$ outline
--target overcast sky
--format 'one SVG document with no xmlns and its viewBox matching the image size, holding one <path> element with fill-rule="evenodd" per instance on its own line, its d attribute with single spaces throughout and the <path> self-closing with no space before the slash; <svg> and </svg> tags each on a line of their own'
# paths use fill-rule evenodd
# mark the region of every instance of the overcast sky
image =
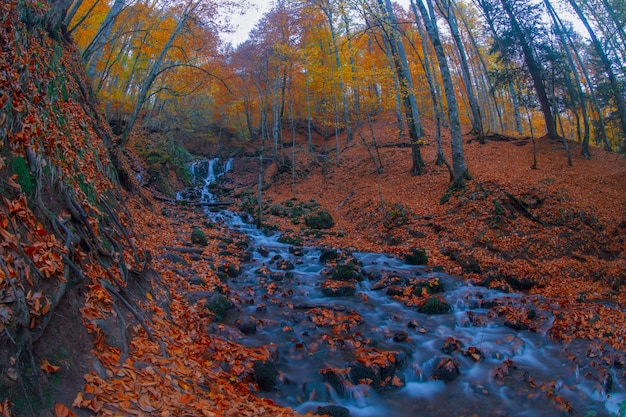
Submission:
<svg viewBox="0 0 626 417">
<path fill-rule="evenodd" d="M 231 15 L 231 20 L 233 25 L 236 29 L 234 33 L 223 35 L 224 40 L 232 43 L 235 47 L 246 40 L 250 31 L 251 31 L 256 23 L 271 7 L 273 2 L 270 0 L 248 0 L 250 6 L 244 15 Z M 395 0 L 406 9 L 409 8 L 410 0 Z"/>
<path fill-rule="evenodd" d="M 231 19 L 235 32 L 231 34 L 223 34 L 224 41 L 231 42 L 235 47 L 246 40 L 249 33 L 260 18 L 271 8 L 273 0 L 247 0 L 250 5 L 245 14 L 241 15 L 231 15 Z M 581 33 L 586 34 L 586 31 L 580 22 L 568 12 L 563 12 L 563 9 L 559 10 L 559 2 L 556 2 L 557 10 L 564 15 L 566 19 L 574 22 L 574 27 Z M 408 10 L 410 5 L 410 0 L 394 0 L 403 7 Z"/>
</svg>

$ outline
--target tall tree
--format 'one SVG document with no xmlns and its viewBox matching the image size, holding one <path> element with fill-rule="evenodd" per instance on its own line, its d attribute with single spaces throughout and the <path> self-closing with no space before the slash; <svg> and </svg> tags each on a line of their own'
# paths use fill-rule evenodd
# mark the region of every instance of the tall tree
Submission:
<svg viewBox="0 0 626 417">
<path fill-rule="evenodd" d="M 412 153 L 412 166 L 411 171 L 412 175 L 422 175 L 424 164 L 420 149 L 422 145 L 421 140 L 423 133 L 412 77 L 409 67 L 405 48 L 400 35 L 401 34 L 395 14 L 390 0 L 378 0 L 379 10 L 381 18 L 379 23 L 388 43 L 397 77 L 403 104 L 404 113 L 408 129 Z"/>
<path fill-rule="evenodd" d="M 459 57 L 463 82 L 471 111 L 471 120 L 474 133 L 478 135 L 480 144 L 485 143 L 482 115 L 480 109 L 474 90 L 473 82 L 469 67 L 467 60 L 467 55 L 465 49 L 459 30 L 456 17 L 456 11 L 452 0 L 437 0 L 438 8 L 441 14 L 447 22 L 452 36 L 459 53 Z"/>
<path fill-rule="evenodd" d="M 619 81 L 612 68 L 612 64 L 604 50 L 602 45 L 596 34 L 582 10 L 577 3 L 576 0 L 568 0 L 574 10 L 585 27 L 591 39 L 593 46 L 601 61 L 603 67 L 609 79 L 610 84 L 613 91 L 613 96 L 617 109 L 623 135 L 622 137 L 626 139 L 626 102 L 624 98 L 624 90 L 620 85 Z M 626 152 L 626 140 L 623 140 L 622 145 L 622 150 Z"/>
<path fill-rule="evenodd" d="M 454 182 L 453 186 L 461 186 L 465 179 L 470 178 L 466 164 L 463 150 L 460 121 L 458 113 L 458 107 L 453 85 L 452 79 L 445 52 L 440 39 L 438 28 L 436 24 L 436 18 L 433 7 L 432 0 L 426 0 L 427 7 L 419 0 L 410 0 L 416 19 L 421 15 L 425 27 L 436 54 L 447 100 L 448 114 L 450 125 L 452 160 Z M 417 11 L 419 8 L 419 15 Z"/>
</svg>

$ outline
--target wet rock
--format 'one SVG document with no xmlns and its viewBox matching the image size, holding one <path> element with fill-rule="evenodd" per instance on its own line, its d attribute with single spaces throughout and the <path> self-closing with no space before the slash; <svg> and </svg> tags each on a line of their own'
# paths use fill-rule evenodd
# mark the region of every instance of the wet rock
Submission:
<svg viewBox="0 0 626 417">
<path fill-rule="evenodd" d="M 281 260 L 281 261 L 277 263 L 277 268 L 281 270 L 286 271 L 295 269 L 295 267 L 293 263 L 287 260 Z"/>
<path fill-rule="evenodd" d="M 266 345 L 265 346 L 269 354 L 269 360 L 274 363 L 278 362 L 279 354 L 279 348 L 277 344 L 273 343 L 270 343 Z"/>
<path fill-rule="evenodd" d="M 365 277 L 361 269 L 360 261 L 350 255 L 350 256 L 339 261 L 332 270 L 331 274 L 331 278 L 337 280 L 349 280 L 362 281 Z"/>
<path fill-rule="evenodd" d="M 254 271 L 256 275 L 264 276 L 266 277 L 271 276 L 272 272 L 270 269 L 264 266 L 262 266 Z"/>
<path fill-rule="evenodd" d="M 402 296 L 406 287 L 402 286 L 393 285 L 388 287 L 387 288 L 386 295 L 391 296 Z"/>
<path fill-rule="evenodd" d="M 303 248 L 300 246 L 293 246 L 289 247 L 289 253 L 297 257 L 300 257 L 304 255 Z"/>
<path fill-rule="evenodd" d="M 206 282 L 202 278 L 197 275 L 194 275 L 190 277 L 189 276 L 188 281 L 191 285 L 198 286 L 204 285 Z"/>
<path fill-rule="evenodd" d="M 315 413 L 317 415 L 327 415 L 330 417 L 349 417 L 350 413 L 349 409 L 345 407 L 334 405 L 329 405 L 327 406 L 319 407 Z"/>
<path fill-rule="evenodd" d="M 404 258 L 404 262 L 410 265 L 426 265 L 428 262 L 428 258 L 425 251 L 416 248 L 412 248 L 410 253 L 406 254 Z"/>
<path fill-rule="evenodd" d="M 278 372 L 275 364 L 270 361 L 259 361 L 254 361 L 253 367 L 254 375 L 254 379 L 257 384 L 262 391 L 270 391 L 274 389 L 278 383 Z"/>
<path fill-rule="evenodd" d="M 322 283 L 322 291 L 325 296 L 332 297 L 338 297 L 351 296 L 356 293 L 356 289 L 355 285 L 349 282 L 343 281 L 335 281 L 327 280 Z"/>
<path fill-rule="evenodd" d="M 277 282 L 283 281 L 286 277 L 286 274 L 282 273 L 271 272 L 270 279 Z"/>
<path fill-rule="evenodd" d="M 413 289 L 412 292 L 417 295 L 420 295 L 424 293 L 431 294 L 444 292 L 444 287 L 442 283 L 436 278 L 429 278 L 425 279 L 421 279 L 412 281 L 411 284 Z"/>
<path fill-rule="evenodd" d="M 218 271 L 221 272 L 225 273 L 228 277 L 233 278 L 237 277 L 240 273 L 241 272 L 239 266 L 238 266 L 234 264 L 223 264 L 218 267 Z"/>
<path fill-rule="evenodd" d="M 327 263 L 332 260 L 334 260 L 338 258 L 338 253 L 336 249 L 328 248 L 323 248 L 319 258 L 319 262 L 323 264 Z"/>
<path fill-rule="evenodd" d="M 318 230 L 329 229 L 334 226 L 334 221 L 332 217 L 328 211 L 323 209 L 309 215 L 305 217 L 305 223 L 309 228 Z"/>
<path fill-rule="evenodd" d="M 204 303 L 203 307 L 215 315 L 218 320 L 222 320 L 228 308 L 228 299 L 222 294 L 215 291 L 194 291 L 186 294 L 185 297 L 190 304 L 196 304 L 204 299 Z"/>
<path fill-rule="evenodd" d="M 429 315 L 438 314 L 444 314 L 450 312 L 452 309 L 450 305 L 444 301 L 437 297 L 432 296 L 428 298 L 425 303 L 418 308 L 418 312 Z"/>
<path fill-rule="evenodd" d="M 293 235 L 282 234 L 277 240 L 278 242 L 293 245 L 302 245 L 303 242 L 301 237 Z"/>
<path fill-rule="evenodd" d="M 274 262 L 275 263 L 281 261 L 282 261 L 283 257 L 281 255 L 277 254 L 271 258 L 270 262 Z"/>
<path fill-rule="evenodd" d="M 346 392 L 344 384 L 345 377 L 337 370 L 332 368 L 320 369 L 320 372 L 324 382 L 330 385 L 331 388 L 336 392 L 339 397 L 344 397 Z"/>
<path fill-rule="evenodd" d="M 399 388 L 405 385 L 404 376 L 398 371 L 405 365 L 407 358 L 407 354 L 402 352 L 380 351 L 374 349 L 365 353 L 366 357 L 366 363 L 355 362 L 350 366 L 349 377 L 350 381 L 354 384 L 364 384 L 369 385 L 377 391 L 385 391 Z"/>
<path fill-rule="evenodd" d="M 408 338 L 408 332 L 407 332 L 403 330 L 399 330 L 394 333 L 393 338 L 394 342 L 403 342 L 407 340 Z"/>
<path fill-rule="evenodd" d="M 245 318 L 239 319 L 235 322 L 238 329 L 243 333 L 247 335 L 255 334 L 257 330 L 257 320 L 252 317 L 243 317 Z"/>
<path fill-rule="evenodd" d="M 444 354 L 450 355 L 455 352 L 461 351 L 463 347 L 463 343 L 460 341 L 452 337 L 447 337 L 445 340 L 443 345 L 441 349 Z"/>
<path fill-rule="evenodd" d="M 257 250 L 262 257 L 268 257 L 269 255 L 269 250 L 267 249 L 263 246 L 259 246 L 258 245 Z"/>
<path fill-rule="evenodd" d="M 480 361 L 484 358 L 484 354 L 477 348 L 478 347 L 472 346 L 463 352 L 464 356 L 468 357 L 476 362 Z"/>
<path fill-rule="evenodd" d="M 305 401 L 328 402 L 332 399 L 327 384 L 317 381 L 308 381 L 303 384 L 302 394 Z"/>
<path fill-rule="evenodd" d="M 208 244 L 208 240 L 206 235 L 203 230 L 198 227 L 194 227 L 192 230 L 191 235 L 191 242 L 198 245 L 203 246 L 207 246 Z"/>
<path fill-rule="evenodd" d="M 380 379 L 379 368 L 376 364 L 369 367 L 361 363 L 357 362 L 352 364 L 350 369 L 349 376 L 350 380 L 355 384 L 359 384 L 363 383 L 377 387 L 380 383 Z"/>
<path fill-rule="evenodd" d="M 454 358 L 442 358 L 439 362 L 431 379 L 440 380 L 446 382 L 450 382 L 457 378 L 460 374 L 459 365 L 458 361 Z"/>
</svg>

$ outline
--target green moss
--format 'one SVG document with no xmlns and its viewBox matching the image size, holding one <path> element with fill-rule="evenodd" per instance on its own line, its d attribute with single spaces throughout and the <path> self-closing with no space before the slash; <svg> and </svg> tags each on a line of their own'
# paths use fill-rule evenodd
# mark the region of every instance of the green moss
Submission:
<svg viewBox="0 0 626 417">
<path fill-rule="evenodd" d="M 21 187 L 23 192 L 28 195 L 32 195 L 34 193 L 36 186 L 35 178 L 33 176 L 30 171 L 25 158 L 21 156 L 16 156 L 12 161 L 12 167 L 13 173 L 17 175 L 16 181 Z"/>
<path fill-rule="evenodd" d="M 425 251 L 419 249 L 413 248 L 410 253 L 405 255 L 404 262 L 410 265 L 426 265 L 428 262 L 428 258 Z"/>
<path fill-rule="evenodd" d="M 197 244 L 203 246 L 204 246 L 208 245 L 208 242 L 206 234 L 200 228 L 196 227 L 195 226 L 192 230 L 191 236 L 191 240 L 193 244 Z"/>
<path fill-rule="evenodd" d="M 425 303 L 418 308 L 418 311 L 421 313 L 430 315 L 437 314 L 444 314 L 450 312 L 452 309 L 450 305 L 438 298 L 433 296 L 428 298 Z"/>
<path fill-rule="evenodd" d="M 334 225 L 334 221 L 330 213 L 326 210 L 320 210 L 305 217 L 305 222 L 308 227 L 315 229 L 331 229 Z"/>
</svg>

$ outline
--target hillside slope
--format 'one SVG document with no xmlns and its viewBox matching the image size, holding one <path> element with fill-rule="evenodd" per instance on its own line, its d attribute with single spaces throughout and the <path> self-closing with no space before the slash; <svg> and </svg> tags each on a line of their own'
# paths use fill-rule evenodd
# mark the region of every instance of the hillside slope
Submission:
<svg viewBox="0 0 626 417">
<path fill-rule="evenodd" d="M 315 138 L 316 156 L 305 152 L 305 137 L 297 136 L 295 170 L 286 169 L 281 174 L 273 165 L 265 171 L 265 200 L 264 221 L 308 242 L 405 255 L 415 249 L 426 251 L 429 265 L 440 266 L 475 283 L 509 291 L 521 291 L 546 297 L 545 306 L 556 313 L 551 333 L 558 341 L 578 337 L 600 341 L 623 351 L 626 347 L 626 193 L 626 162 L 622 156 L 595 149 L 590 161 L 580 156 L 580 144 L 569 143 L 573 157 L 573 166 L 568 166 L 563 144 L 544 138 L 536 139 L 538 167 L 533 170 L 533 145 L 530 138 L 510 138 L 496 135 L 484 146 L 470 136 L 464 136 L 466 157 L 472 178 L 464 189 L 450 193 L 446 167 L 435 165 L 434 127 L 426 120 L 427 144 L 422 150 L 427 164 L 424 176 L 414 177 L 409 174 L 411 167 L 410 149 L 394 146 L 400 142 L 393 122 L 381 115 L 375 125 L 378 151 L 373 150 L 370 137 L 348 143 L 340 137 L 340 154 L 337 159 L 335 139 Z M 312 231 L 301 219 L 285 216 L 296 202 L 311 199 L 329 211 L 336 223 L 330 230 Z M 243 160 L 235 165 L 235 179 L 242 194 L 254 193 L 259 164 L 252 160 Z M 379 155 L 382 172 L 377 176 L 372 155 Z M 449 159 L 449 137 L 444 134 L 444 148 Z M 288 148 L 285 153 L 288 167 L 293 148 Z"/>
<path fill-rule="evenodd" d="M 229 231 L 205 225 L 203 212 L 159 203 L 135 182 L 125 155 L 115 145 L 108 126 L 101 117 L 76 48 L 61 30 L 50 24 L 51 11 L 46 2 L 9 0 L 0 4 L 0 197 L 0 416 L 175 415 L 200 416 L 229 415 L 294 415 L 249 393 L 254 361 L 266 361 L 270 354 L 267 348 L 247 349 L 207 334 L 206 328 L 227 304 L 217 268 L 239 263 L 238 247 L 221 243 L 232 240 Z M 191 232 L 194 225 L 204 231 L 202 244 L 192 246 Z M 217 255 L 226 245 L 232 255 Z"/>
</svg>

